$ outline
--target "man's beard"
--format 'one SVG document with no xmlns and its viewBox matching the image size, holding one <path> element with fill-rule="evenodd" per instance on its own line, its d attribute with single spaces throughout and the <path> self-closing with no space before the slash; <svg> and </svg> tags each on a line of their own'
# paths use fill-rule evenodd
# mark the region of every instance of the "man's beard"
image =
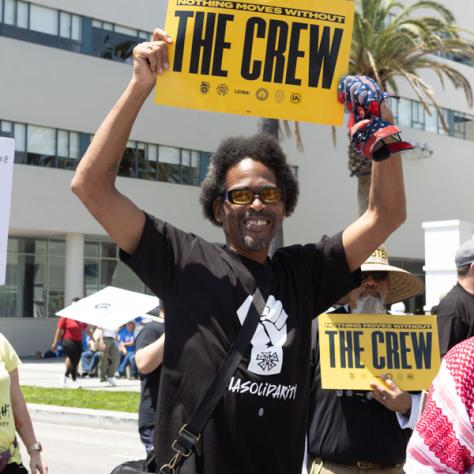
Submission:
<svg viewBox="0 0 474 474">
<path fill-rule="evenodd" d="M 272 239 L 265 239 L 255 240 L 253 237 L 246 235 L 245 236 L 241 235 L 240 238 L 241 243 L 243 247 L 244 248 L 248 250 L 262 250 L 270 247 L 270 246 Z"/>
<path fill-rule="evenodd" d="M 369 295 L 359 297 L 357 301 L 356 307 L 352 309 L 352 312 L 356 314 L 382 314 L 386 313 L 386 310 L 383 299 L 379 296 L 369 294 Z"/>
<path fill-rule="evenodd" d="M 257 251 L 263 250 L 269 248 L 274 237 L 274 234 L 266 238 L 261 237 L 257 237 L 250 235 L 246 232 L 245 226 L 242 225 L 239 235 L 239 243 L 243 249 L 244 248 L 248 250 Z M 254 214 L 246 213 L 245 218 L 255 217 L 263 219 L 268 219 L 272 223 L 272 216 L 264 213 L 256 215 Z"/>
</svg>

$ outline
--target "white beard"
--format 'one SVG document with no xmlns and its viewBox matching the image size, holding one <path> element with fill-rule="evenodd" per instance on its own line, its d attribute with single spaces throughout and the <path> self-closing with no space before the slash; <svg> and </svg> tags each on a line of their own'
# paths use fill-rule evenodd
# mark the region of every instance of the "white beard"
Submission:
<svg viewBox="0 0 474 474">
<path fill-rule="evenodd" d="M 360 297 L 357 301 L 356 307 L 352 309 L 352 313 L 359 314 L 382 314 L 386 313 L 386 309 L 383 301 L 380 297 L 372 295 L 369 295 Z"/>
</svg>

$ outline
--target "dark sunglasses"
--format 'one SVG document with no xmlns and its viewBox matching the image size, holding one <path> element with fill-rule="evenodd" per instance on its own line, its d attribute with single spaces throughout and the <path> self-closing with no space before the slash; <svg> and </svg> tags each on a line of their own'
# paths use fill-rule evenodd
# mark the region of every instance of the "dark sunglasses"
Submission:
<svg viewBox="0 0 474 474">
<path fill-rule="evenodd" d="M 362 275 L 362 281 L 366 280 L 370 275 L 376 281 L 384 281 L 388 279 L 388 272 L 382 271 L 374 271 L 364 272 L 363 270 Z"/>
<path fill-rule="evenodd" d="M 265 204 L 273 204 L 282 201 L 284 197 L 284 191 L 277 187 L 265 187 L 256 191 L 246 188 L 235 189 L 227 191 L 224 195 L 225 200 L 238 205 L 248 205 L 252 203 L 257 196 L 261 202 Z"/>
</svg>

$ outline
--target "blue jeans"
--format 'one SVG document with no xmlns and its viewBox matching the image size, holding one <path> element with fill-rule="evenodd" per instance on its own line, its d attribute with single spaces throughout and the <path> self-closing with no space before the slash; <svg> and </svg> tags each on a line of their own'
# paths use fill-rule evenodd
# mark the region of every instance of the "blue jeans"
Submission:
<svg viewBox="0 0 474 474">
<path fill-rule="evenodd" d="M 81 364 L 83 373 L 92 374 L 95 370 L 98 365 L 101 356 L 101 352 L 86 351 L 82 353 L 81 360 Z"/>
<path fill-rule="evenodd" d="M 153 443 L 154 427 L 153 425 L 151 426 L 146 426 L 139 428 L 139 431 L 140 439 L 146 450 L 147 456 L 151 452 L 152 452 L 154 448 Z"/>
<path fill-rule="evenodd" d="M 125 370 L 127 365 L 130 365 L 130 369 L 132 377 L 133 376 L 138 376 L 138 370 L 135 361 L 135 353 L 133 352 L 129 352 L 124 356 L 123 356 L 118 367 L 117 371 L 121 376 L 125 375 Z"/>
</svg>

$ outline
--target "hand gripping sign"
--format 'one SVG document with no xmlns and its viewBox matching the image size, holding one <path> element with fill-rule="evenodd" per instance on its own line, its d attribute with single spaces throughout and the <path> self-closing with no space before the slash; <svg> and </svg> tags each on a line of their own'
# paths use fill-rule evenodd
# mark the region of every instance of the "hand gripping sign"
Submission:
<svg viewBox="0 0 474 474">
<path fill-rule="evenodd" d="M 292 120 L 341 125 L 344 107 L 337 101 L 337 81 L 346 72 L 349 59 L 354 7 L 354 0 L 254 0 L 250 1 L 204 0 L 169 0 L 166 29 L 174 41 L 170 48 L 170 70 L 158 78 L 155 102 L 164 105 Z"/>
<path fill-rule="evenodd" d="M 436 316 L 413 316 L 409 315 L 397 316 L 393 315 L 355 314 L 347 315 L 326 314 L 318 316 L 322 388 L 335 389 L 371 390 L 370 383 L 380 376 L 387 375 L 404 391 L 428 389 L 440 366 L 440 359 Z"/>
<path fill-rule="evenodd" d="M 377 161 L 382 161 L 388 158 L 391 154 L 406 150 L 412 150 L 413 146 L 409 143 L 402 141 L 399 135 L 401 131 L 397 126 L 385 121 L 381 117 L 381 106 L 383 101 L 393 95 L 382 91 L 381 87 L 372 79 L 366 76 L 353 76 L 349 75 L 340 79 L 338 89 L 338 98 L 339 102 L 346 105 L 350 115 L 347 126 L 350 130 L 351 144 L 355 151 L 365 157 Z M 392 137 L 396 141 L 389 143 L 383 141 L 388 137 Z"/>
</svg>

